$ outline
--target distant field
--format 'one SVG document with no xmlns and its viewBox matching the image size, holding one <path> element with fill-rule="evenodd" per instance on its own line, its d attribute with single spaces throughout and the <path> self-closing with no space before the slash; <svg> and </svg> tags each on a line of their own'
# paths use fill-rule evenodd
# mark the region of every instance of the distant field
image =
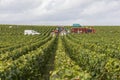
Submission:
<svg viewBox="0 0 120 80">
<path fill-rule="evenodd" d="M 120 80 L 120 27 L 118 26 L 105 26 L 99 27 L 101 26 L 95 26 L 96 33 L 94 34 L 75 34 L 71 33 L 66 35 L 67 36 L 57 36 L 53 37 L 50 35 L 51 31 L 55 29 L 57 27 L 51 26 L 45 26 L 47 27 L 39 26 L 15 26 L 10 27 L 7 25 L 0 25 L 0 80 Z M 34 30 L 41 33 L 40 35 L 33 35 L 35 36 L 29 35 L 24 35 L 24 30 L 30 30 Z M 69 29 L 72 27 L 67 27 L 65 28 Z"/>
</svg>

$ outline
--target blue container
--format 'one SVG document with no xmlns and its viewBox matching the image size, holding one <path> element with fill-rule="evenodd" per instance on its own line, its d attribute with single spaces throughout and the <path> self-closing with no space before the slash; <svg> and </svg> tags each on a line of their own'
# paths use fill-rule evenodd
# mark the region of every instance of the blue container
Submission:
<svg viewBox="0 0 120 80">
<path fill-rule="evenodd" d="M 81 25 L 79 24 L 73 24 L 73 27 L 81 27 Z"/>
</svg>

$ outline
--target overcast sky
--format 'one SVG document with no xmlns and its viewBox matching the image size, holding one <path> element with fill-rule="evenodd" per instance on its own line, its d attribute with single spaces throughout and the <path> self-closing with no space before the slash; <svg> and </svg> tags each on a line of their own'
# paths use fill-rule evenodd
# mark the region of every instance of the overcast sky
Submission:
<svg viewBox="0 0 120 80">
<path fill-rule="evenodd" d="M 68 24 L 79 23 L 83 25 L 120 25 L 120 0 L 0 0 L 0 24 Z"/>
</svg>

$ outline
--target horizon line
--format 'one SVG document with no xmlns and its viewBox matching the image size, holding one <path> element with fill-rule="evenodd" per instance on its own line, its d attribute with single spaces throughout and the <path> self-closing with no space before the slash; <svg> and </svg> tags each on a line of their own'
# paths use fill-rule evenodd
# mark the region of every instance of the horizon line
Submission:
<svg viewBox="0 0 120 80">
<path fill-rule="evenodd" d="M 24 25 L 29 26 L 72 26 L 74 24 L 0 24 L 1 25 L 13 25 L 26 26 Z M 97 24 L 93 25 L 85 24 L 82 25 L 80 24 L 82 26 L 120 26 L 120 25 L 115 24 L 117 25 L 114 24 L 112 25 L 106 24 Z M 79 24 L 79 23 L 75 23 L 78 24 Z"/>
</svg>

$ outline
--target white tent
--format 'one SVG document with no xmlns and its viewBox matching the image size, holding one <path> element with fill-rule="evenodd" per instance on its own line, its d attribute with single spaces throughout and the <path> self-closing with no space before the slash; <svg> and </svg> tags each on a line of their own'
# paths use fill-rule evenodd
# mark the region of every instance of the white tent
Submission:
<svg viewBox="0 0 120 80">
<path fill-rule="evenodd" d="M 24 30 L 24 35 L 32 35 L 41 34 L 33 30 Z"/>
</svg>

